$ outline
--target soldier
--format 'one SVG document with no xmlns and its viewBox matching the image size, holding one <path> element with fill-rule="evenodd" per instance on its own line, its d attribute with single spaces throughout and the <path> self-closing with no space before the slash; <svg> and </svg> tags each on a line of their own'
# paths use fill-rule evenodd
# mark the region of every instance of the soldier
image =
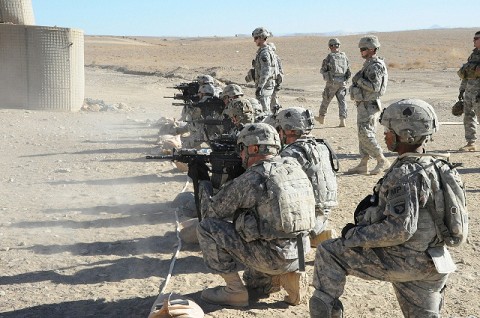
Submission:
<svg viewBox="0 0 480 318">
<path fill-rule="evenodd" d="M 386 66 L 382 58 L 377 57 L 377 51 L 381 45 L 376 36 L 370 35 L 360 39 L 359 44 L 360 52 L 365 61 L 362 69 L 353 76 L 350 91 L 351 99 L 355 101 L 357 112 L 357 124 L 359 144 L 359 149 L 361 160 L 357 166 L 348 170 L 347 174 L 364 174 L 368 173 L 368 161 L 371 156 L 377 160 L 377 164 L 370 174 L 377 174 L 382 172 L 388 167 L 390 163 L 384 156 L 381 148 L 376 139 L 376 123 L 381 107 L 380 98 L 385 92 L 388 80 L 388 75 Z"/>
<path fill-rule="evenodd" d="M 199 101 L 193 105 L 189 106 L 185 106 L 188 108 L 186 118 L 188 122 L 186 126 L 182 127 L 181 129 L 177 129 L 177 133 L 182 133 L 189 132 L 188 136 L 181 136 L 182 145 L 186 148 L 201 148 L 203 142 L 208 141 L 206 134 L 211 135 L 220 133 L 219 127 L 211 126 L 209 127 L 197 121 L 205 119 L 216 119 L 220 116 L 222 116 L 223 108 L 219 103 L 223 103 L 218 98 L 214 97 L 214 88 L 212 84 L 207 83 L 200 86 L 198 91 Z"/>
<path fill-rule="evenodd" d="M 248 290 L 244 285 L 238 272 L 244 267 L 263 273 L 270 279 L 270 287 L 267 292 L 279 291 L 281 286 L 287 291 L 286 302 L 293 305 L 299 304 L 305 295 L 308 283 L 305 272 L 298 272 L 299 266 L 298 241 L 305 247 L 305 254 L 309 249 L 308 231 L 315 225 L 313 190 L 309 180 L 297 162 L 291 158 L 280 158 L 278 153 L 281 146 L 278 133 L 272 126 L 263 123 L 247 124 L 239 134 L 237 142 L 242 164 L 247 170 L 241 175 L 225 184 L 216 195 L 212 196 L 212 189 L 210 181 L 201 181 L 199 187 L 200 205 L 203 218 L 197 229 L 197 233 L 205 264 L 225 280 L 226 285 L 204 290 L 201 295 L 202 300 L 215 304 L 245 307 L 249 304 Z M 208 180 L 208 169 L 199 162 L 190 171 L 196 171 L 200 180 Z"/>
<path fill-rule="evenodd" d="M 320 71 L 326 83 L 325 89 L 322 94 L 322 101 L 320 106 L 319 115 L 316 119 L 320 124 L 324 124 L 324 120 L 327 112 L 328 107 L 333 97 L 336 97 L 338 103 L 340 123 L 338 127 L 345 127 L 345 121 L 347 117 L 347 105 L 345 100 L 346 92 L 346 83 L 351 75 L 349 60 L 344 52 L 340 52 L 339 48 L 341 43 L 336 37 L 328 41 L 328 45 L 331 52 L 327 56 L 323 61 Z"/>
<path fill-rule="evenodd" d="M 245 94 L 244 93 L 242 89 L 239 85 L 235 84 L 230 84 L 225 86 L 220 96 L 220 97 L 224 102 L 226 106 L 228 105 L 231 100 L 241 97 Z"/>
<path fill-rule="evenodd" d="M 331 163 L 331 155 L 330 150 L 325 143 L 317 141 L 310 133 L 314 127 L 313 116 L 310 111 L 300 107 L 291 107 L 280 111 L 276 117 L 276 122 L 275 126 L 280 136 L 283 148 L 279 156 L 296 158 L 311 181 L 314 192 L 316 204 L 315 208 L 316 218 L 315 228 L 310 233 L 311 246 L 315 247 L 324 239 L 329 238 L 330 230 L 323 233 L 327 225 L 327 219 L 332 208 L 337 205 L 337 185 L 336 176 Z"/>
<path fill-rule="evenodd" d="M 243 97 L 239 97 L 230 101 L 227 106 L 224 112 L 224 115 L 228 116 L 239 132 L 242 127 L 246 124 L 255 122 L 255 111 L 249 99 Z"/>
<path fill-rule="evenodd" d="M 465 137 L 467 144 L 459 149 L 461 151 L 476 151 L 476 130 L 478 123 L 478 114 L 480 114 L 480 30 L 474 34 L 473 42 L 475 48 L 468 59 L 467 63 L 462 66 L 458 72 L 458 74 L 462 81 L 460 86 L 458 99 L 464 101 L 464 121 Z"/>
<path fill-rule="evenodd" d="M 356 224 L 349 223 L 343 229 L 341 238 L 325 241 L 318 246 L 315 259 L 313 285 L 315 290 L 309 304 L 311 317 L 343 317 L 343 307 L 339 298 L 343 293 L 347 275 L 352 275 L 369 280 L 378 280 L 391 282 L 404 317 L 438 317 L 443 301 L 444 290 L 449 273 L 455 271 L 455 266 L 445 245 L 445 241 L 439 236 L 431 208 L 438 211 L 439 173 L 432 162 L 436 159 L 425 153 L 425 144 L 438 129 L 438 121 L 432 106 L 422 100 L 408 99 L 394 103 L 385 109 L 379 121 L 386 128 L 385 141 L 389 150 L 397 152 L 399 156 L 385 175 L 376 185 L 374 195 L 367 197 L 357 208 L 354 215 Z M 447 191 L 439 190 L 442 201 Z"/>
<path fill-rule="evenodd" d="M 252 62 L 253 69 L 249 71 L 249 74 L 254 76 L 256 91 L 256 96 L 263 108 L 263 112 L 266 114 L 273 112 L 270 107 L 272 95 L 277 84 L 277 78 L 280 73 L 276 55 L 271 46 L 267 45 L 267 38 L 272 35 L 268 30 L 262 27 L 258 27 L 251 33 L 258 48 L 255 59 Z"/>
</svg>

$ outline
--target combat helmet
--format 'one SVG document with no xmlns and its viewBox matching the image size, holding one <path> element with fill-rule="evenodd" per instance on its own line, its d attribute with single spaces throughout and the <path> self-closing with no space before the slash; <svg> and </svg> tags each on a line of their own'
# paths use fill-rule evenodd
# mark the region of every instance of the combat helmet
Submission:
<svg viewBox="0 0 480 318">
<path fill-rule="evenodd" d="M 207 94 L 213 96 L 215 92 L 215 89 L 212 84 L 208 83 L 208 84 L 201 85 L 199 88 L 198 93 L 205 94 Z"/>
<path fill-rule="evenodd" d="M 399 142 L 411 144 L 420 144 L 429 139 L 431 135 L 439 130 L 439 122 L 432 106 L 423 100 L 417 99 L 403 99 L 392 104 L 383 110 L 379 120 L 382 125 L 395 132 L 396 135 L 400 137 Z"/>
<path fill-rule="evenodd" d="M 291 108 L 282 109 L 276 116 L 276 122 L 275 126 L 279 127 L 283 130 L 294 130 L 299 132 L 303 134 L 310 132 L 314 127 L 314 117 L 310 111 L 310 110 L 300 107 L 289 107 Z"/>
<path fill-rule="evenodd" d="M 265 39 L 273 35 L 265 28 L 263 27 L 259 27 L 252 31 L 252 37 L 259 37 Z"/>
<path fill-rule="evenodd" d="M 200 86 L 206 84 L 214 84 L 215 82 L 214 78 L 212 76 L 208 75 L 206 75 L 202 74 L 202 75 L 197 76 L 197 82 L 198 82 Z"/>
<path fill-rule="evenodd" d="M 237 139 L 237 145 L 242 144 L 246 146 L 257 145 L 261 145 L 272 146 L 278 149 L 281 147 L 280 138 L 277 132 L 274 127 L 268 124 L 264 123 L 253 123 L 251 124 L 247 124 L 240 132 Z"/>
<path fill-rule="evenodd" d="M 250 100 L 246 98 L 240 97 L 229 102 L 229 103 L 224 111 L 224 114 L 231 118 L 235 117 L 236 121 L 236 124 L 242 124 L 253 123 L 255 118 L 255 112 Z"/>
<path fill-rule="evenodd" d="M 239 85 L 235 84 L 230 84 L 225 86 L 221 94 L 221 98 L 223 98 L 227 96 L 232 98 L 236 96 L 243 96 L 244 94 L 243 90 L 242 89 Z"/>
<path fill-rule="evenodd" d="M 338 38 L 333 38 L 328 41 L 328 46 L 334 46 L 339 47 L 341 44 Z"/>
<path fill-rule="evenodd" d="M 380 47 L 380 43 L 378 39 L 375 35 L 368 35 L 366 36 L 361 38 L 359 41 L 358 47 L 360 48 L 364 48 L 365 47 L 371 49 L 381 48 Z"/>
</svg>

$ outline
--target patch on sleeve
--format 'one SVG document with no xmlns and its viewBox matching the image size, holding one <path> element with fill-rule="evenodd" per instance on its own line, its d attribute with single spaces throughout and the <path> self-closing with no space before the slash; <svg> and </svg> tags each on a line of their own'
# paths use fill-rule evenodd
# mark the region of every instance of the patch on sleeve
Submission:
<svg viewBox="0 0 480 318">
<path fill-rule="evenodd" d="M 399 215 L 403 214 L 406 210 L 406 204 L 407 196 L 409 189 L 408 184 L 401 184 L 403 185 L 398 185 L 390 189 L 389 190 L 387 199 L 390 213 L 394 215 Z"/>
</svg>

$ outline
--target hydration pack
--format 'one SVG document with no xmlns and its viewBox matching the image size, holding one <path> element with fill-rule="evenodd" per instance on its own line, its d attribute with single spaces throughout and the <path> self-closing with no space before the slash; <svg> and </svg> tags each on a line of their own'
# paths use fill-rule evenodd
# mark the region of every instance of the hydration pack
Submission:
<svg viewBox="0 0 480 318">
<path fill-rule="evenodd" d="M 315 226 L 315 201 L 312 188 L 310 181 L 302 170 L 300 165 L 292 158 L 287 158 L 277 157 L 271 160 L 265 161 L 259 166 L 264 169 L 253 169 L 264 177 L 264 185 L 268 194 L 267 202 L 262 202 L 257 208 L 257 213 L 258 229 L 261 237 L 265 239 L 289 238 L 293 238 L 302 232 L 307 233 Z"/>
</svg>

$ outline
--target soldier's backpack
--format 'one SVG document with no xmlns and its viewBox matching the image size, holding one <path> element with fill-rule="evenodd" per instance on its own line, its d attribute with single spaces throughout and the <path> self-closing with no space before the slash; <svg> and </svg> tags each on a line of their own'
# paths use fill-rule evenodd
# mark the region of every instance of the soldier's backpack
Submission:
<svg viewBox="0 0 480 318">
<path fill-rule="evenodd" d="M 429 210 L 436 225 L 437 233 L 439 239 L 443 240 L 447 246 L 456 247 L 466 241 L 468 233 L 468 213 L 466 205 L 466 197 L 464 184 L 460 177 L 455 165 L 444 159 L 435 156 L 429 160 L 426 165 L 432 165 L 439 177 L 438 187 L 432 182 L 435 203 L 434 207 L 430 207 Z M 424 163 L 421 165 L 426 168 L 424 160 L 419 160 Z"/>
<path fill-rule="evenodd" d="M 339 82 L 343 82 L 349 79 L 349 66 L 347 57 L 345 53 L 341 52 L 331 53 L 328 56 L 327 61 L 329 73 L 331 80 Z"/>
<path fill-rule="evenodd" d="M 263 202 L 257 208 L 257 213 L 258 229 L 260 234 L 264 239 L 289 238 L 295 238 L 299 233 L 308 232 L 315 226 L 315 201 L 312 188 L 310 181 L 294 158 L 284 158 L 278 157 L 272 160 L 262 162 L 263 169 L 254 169 L 264 177 L 264 184 L 268 194 L 267 202 Z"/>
</svg>

